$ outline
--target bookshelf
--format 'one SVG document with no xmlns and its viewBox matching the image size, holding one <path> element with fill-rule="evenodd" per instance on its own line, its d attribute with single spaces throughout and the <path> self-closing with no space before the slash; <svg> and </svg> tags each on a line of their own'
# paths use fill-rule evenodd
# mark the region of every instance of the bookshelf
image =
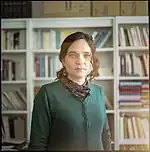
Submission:
<svg viewBox="0 0 150 152">
<path fill-rule="evenodd" d="M 149 44 L 148 33 L 144 32 L 148 27 L 148 17 L 122 17 L 118 16 L 115 18 L 116 30 L 116 66 L 117 70 L 116 77 L 116 82 L 117 86 L 116 90 L 116 120 L 120 120 L 118 121 L 121 122 L 116 124 L 116 148 L 124 150 L 122 147 L 127 144 L 129 147 L 128 151 L 130 148 L 131 150 L 133 145 L 138 145 L 139 147 L 149 145 L 149 140 L 145 133 L 142 137 L 142 130 L 138 130 L 141 126 L 146 130 L 148 135 L 149 130 L 144 127 L 149 121 L 149 106 L 138 106 L 139 102 L 134 103 L 135 99 L 133 99 L 135 96 L 136 100 L 139 96 L 141 102 L 142 100 L 144 104 L 149 104 L 149 97 L 145 103 L 142 99 L 142 89 L 140 93 L 137 93 L 136 87 L 136 83 L 142 82 L 146 82 L 146 92 L 148 95 L 149 73 L 149 67 L 147 67 L 145 71 L 140 66 L 144 64 L 139 57 L 145 54 L 149 55 Z M 120 55 L 124 55 L 129 59 L 129 56 L 126 54 L 130 54 L 130 59 L 132 60 L 126 60 L 126 63 L 122 62 Z M 119 85 L 123 82 L 127 87 L 124 91 Z M 125 101 L 121 102 L 121 100 L 124 100 L 124 96 L 129 99 L 125 103 Z M 145 64 L 148 66 L 149 62 L 148 63 L 149 56 L 148 56 Z M 145 123 L 141 124 L 144 118 L 147 118 Z M 132 83 L 134 84 L 131 86 L 126 85 Z M 128 96 L 125 96 L 125 91 L 127 91 L 126 94 Z M 133 85 L 135 89 L 131 89 Z M 142 88 L 143 84 L 139 87 Z M 129 90 L 133 90 L 130 93 Z M 136 94 L 133 98 L 133 94 Z M 126 103 L 129 106 L 125 106 Z M 124 34 L 126 31 L 126 35 Z M 126 69 L 122 68 L 126 67 Z M 123 107 L 121 107 L 121 103 Z M 118 60 L 120 63 L 119 65 Z M 134 106 L 130 105 L 133 104 Z M 134 150 L 138 149 L 135 148 Z"/>
<path fill-rule="evenodd" d="M 29 99 L 28 86 L 28 76 L 27 78 L 28 72 L 28 66 L 27 62 L 28 60 L 27 56 L 28 52 L 27 49 L 28 47 L 26 41 L 28 36 L 27 31 L 27 19 L 2 19 L 1 26 L 1 75 L 2 93 L 1 91 L 2 99 L 2 112 L 3 124 L 6 129 L 6 132 L 4 140 L 8 140 L 10 138 L 15 138 L 21 141 L 25 139 L 26 141 L 28 138 L 28 125 L 29 127 L 28 121 L 29 117 L 28 113 L 29 107 L 28 109 L 29 102 L 28 104 Z"/>
<path fill-rule="evenodd" d="M 25 58 L 25 62 L 24 66 L 26 70 L 26 78 L 23 80 L 14 80 L 12 81 L 8 80 L 2 81 L 2 85 L 8 89 L 23 86 L 26 88 L 27 105 L 25 110 L 9 110 L 1 111 L 3 115 L 26 115 L 26 137 L 29 141 L 30 133 L 31 122 L 33 103 L 34 97 L 38 90 L 41 85 L 51 82 L 55 80 L 55 75 L 56 69 L 62 67 L 58 60 L 58 56 L 60 49 L 60 44 L 65 37 L 70 33 L 77 31 L 83 31 L 93 36 L 95 31 L 95 33 L 105 32 L 106 33 L 105 37 L 109 32 L 111 33 L 104 45 L 101 47 L 97 46 L 96 51 L 97 56 L 100 60 L 100 70 L 99 68 L 100 75 L 96 79 L 91 82 L 102 86 L 104 90 L 107 113 L 111 131 L 112 139 L 112 149 L 119 150 L 122 145 L 132 144 L 147 145 L 147 139 L 120 139 L 120 120 L 123 122 L 121 116 L 127 115 L 136 116 L 140 113 L 148 113 L 149 109 L 146 107 L 138 108 L 138 109 L 134 107 L 130 108 L 120 108 L 120 89 L 119 91 L 120 82 L 129 81 L 139 81 L 145 82 L 149 80 L 149 76 L 142 73 L 140 76 L 130 75 L 120 75 L 121 72 L 120 67 L 120 57 L 118 56 L 125 54 L 125 52 L 130 53 L 135 52 L 135 55 L 140 56 L 144 53 L 148 54 L 149 46 L 143 45 L 130 46 L 130 45 L 127 46 L 120 43 L 120 27 L 130 28 L 134 25 L 138 25 L 144 27 L 148 26 L 148 16 L 142 16 L 122 17 L 116 16 L 118 17 L 97 17 L 75 18 L 49 18 L 27 19 L 2 19 L 2 30 L 11 29 L 21 29 L 21 28 L 26 30 L 26 43 L 25 48 L 17 49 L 2 49 L 1 53 L 3 57 Z M 52 42 L 50 46 L 49 43 L 46 43 L 48 40 Z M 131 72 L 131 68 L 129 68 L 129 72 Z M 43 63 L 42 67 L 40 63 Z"/>
</svg>

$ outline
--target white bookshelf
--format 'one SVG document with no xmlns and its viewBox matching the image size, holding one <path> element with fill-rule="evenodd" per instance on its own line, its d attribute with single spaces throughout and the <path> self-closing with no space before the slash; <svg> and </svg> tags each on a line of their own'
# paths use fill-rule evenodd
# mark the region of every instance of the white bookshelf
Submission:
<svg viewBox="0 0 150 152">
<path fill-rule="evenodd" d="M 133 108 L 129 109 L 120 109 L 117 111 L 122 112 L 129 112 L 127 113 L 131 112 L 129 113 L 134 112 L 139 112 L 137 113 L 144 112 L 149 112 L 149 108 L 142 108 L 136 109 Z"/>
<path fill-rule="evenodd" d="M 84 20 L 79 18 L 73 18 L 75 19 L 69 18 L 65 19 L 60 18 L 56 19 L 34 19 L 30 20 L 30 27 L 31 33 L 29 34 L 33 35 L 33 31 L 34 31 L 37 29 L 46 29 L 44 28 L 53 29 L 58 29 L 61 31 L 70 29 L 75 31 L 79 30 L 84 31 L 84 30 L 90 34 L 96 28 L 112 28 L 112 33 L 113 31 L 113 17 L 105 17 L 103 18 L 84 18 Z M 55 48 L 53 50 L 52 48 L 48 49 L 39 48 L 35 49 L 34 48 L 33 44 L 30 44 L 30 49 L 32 53 L 31 54 L 32 58 L 31 65 L 29 65 L 33 68 L 29 72 L 34 71 L 33 59 L 34 55 L 58 55 L 60 50 Z M 33 90 L 35 86 L 40 86 L 49 82 L 51 82 L 56 78 L 54 77 L 34 77 L 33 73 L 32 76 L 32 82 L 30 86 L 31 86 L 31 97 L 33 102 L 34 97 Z M 103 56 L 109 55 L 111 63 L 109 63 L 109 67 L 111 65 L 112 69 L 114 65 L 113 60 L 114 62 L 114 49 L 113 38 L 112 39 L 111 46 L 103 48 L 97 48 L 96 51 L 97 55 L 99 55 L 103 54 Z M 110 81 L 112 85 L 113 83 L 114 85 L 114 76 L 112 75 L 110 76 L 101 76 L 96 78 L 98 82 L 106 83 L 107 85 L 107 81 Z M 108 115 L 112 115 L 114 118 L 114 113 L 115 113 L 114 109 L 109 110 L 108 108 L 106 112 Z M 33 41 L 33 37 L 31 35 L 30 40 L 31 43 Z M 33 106 L 32 102 L 30 102 L 30 107 L 34 107 Z M 112 142 L 113 143 L 115 143 L 114 138 Z M 113 85 L 110 86 L 113 88 L 114 91 Z M 113 97 L 113 101 L 114 99 L 114 95 Z M 105 63 L 104 61 L 103 66 Z M 89 27 L 88 28 L 88 29 L 85 28 Z M 30 112 L 32 111 L 31 109 Z"/>
<path fill-rule="evenodd" d="M 119 77 L 119 80 L 149 80 L 149 77 L 148 76 L 145 76 L 141 77 Z"/>
<path fill-rule="evenodd" d="M 101 62 L 100 68 L 113 68 L 113 75 L 101 75 L 92 82 L 102 86 L 107 94 L 109 99 L 112 99 L 113 109 L 107 109 L 106 113 L 107 113 L 108 117 L 111 116 L 113 123 L 112 121 L 113 129 L 112 127 L 113 136 L 112 134 L 113 139 L 112 143 L 115 150 L 119 150 L 119 146 L 123 144 L 124 145 L 133 143 L 134 144 L 146 144 L 145 140 L 129 140 L 131 139 L 120 140 L 119 135 L 119 129 L 120 127 L 118 123 L 120 119 L 119 114 L 122 113 L 126 113 L 131 112 L 136 113 L 141 112 L 148 112 L 148 109 L 144 108 L 138 109 L 119 109 L 118 101 L 119 99 L 119 91 L 118 87 L 119 85 L 119 81 L 124 80 L 149 80 L 149 77 L 146 76 L 134 77 L 119 76 L 119 62 L 118 57 L 120 53 L 129 52 L 135 52 L 139 53 L 144 52 L 148 52 L 149 47 L 145 46 L 132 46 L 134 47 L 129 46 L 123 47 L 119 46 L 119 37 L 118 39 L 119 29 L 120 25 L 148 24 L 148 16 L 125 17 L 121 17 L 117 16 L 118 17 L 99 17 L 73 18 L 49 18 L 27 19 L 3 19 L 1 24 L 2 28 L 9 29 L 13 29 L 22 28 L 26 29 L 26 49 L 14 50 L 2 50 L 2 56 L 14 56 L 18 55 L 18 57 L 25 56 L 26 60 L 26 80 L 16 81 L 2 81 L 2 85 L 13 86 L 23 85 L 26 86 L 27 92 L 27 109 L 24 111 L 2 111 L 2 114 L 10 115 L 11 114 L 25 114 L 27 118 L 27 140 L 29 140 L 30 134 L 31 121 L 34 96 L 34 87 L 40 86 L 50 82 L 54 81 L 55 77 L 48 77 L 50 76 L 42 77 L 35 77 L 34 60 L 34 55 L 58 55 L 60 50 L 61 49 L 51 48 L 47 49 L 39 48 L 35 48 L 33 43 L 34 37 L 34 31 L 38 29 L 57 29 L 61 31 L 69 29 L 75 31 L 79 30 L 84 31 L 90 34 L 95 30 L 104 29 L 112 29 L 112 36 L 110 40 L 110 45 L 106 46 L 103 48 L 97 48 L 96 50 L 97 56 L 100 56 L 100 64 Z"/>
<path fill-rule="evenodd" d="M 2 92 L 5 91 L 7 92 L 12 91 L 16 91 L 18 88 L 23 87 L 25 88 L 26 92 L 26 107 L 24 110 L 18 109 L 8 109 L 2 110 L 2 116 L 7 116 L 11 118 L 14 117 L 23 117 L 25 127 L 24 125 L 25 132 L 24 135 L 25 135 L 24 137 L 27 141 L 29 138 L 28 130 L 29 122 L 28 124 L 29 116 L 29 112 L 28 114 L 29 108 L 28 109 L 29 103 L 27 102 L 31 100 L 29 100 L 28 87 L 29 79 L 27 78 L 28 72 L 28 67 L 27 60 L 28 62 L 27 54 L 28 52 L 27 47 L 28 49 L 27 43 L 24 43 L 24 49 L 16 49 L 10 48 L 12 49 L 3 48 L 2 45 L 3 41 L 1 41 L 1 62 L 3 58 L 4 59 L 13 60 L 18 64 L 18 60 L 19 61 L 23 60 L 24 61 L 22 65 L 21 64 L 21 69 L 16 69 L 15 74 L 18 73 L 22 73 L 20 72 L 24 69 L 25 74 L 23 72 L 24 78 L 18 79 L 17 76 L 15 80 L 7 79 L 9 80 L 2 80 L 1 85 L 2 83 Z M 5 32 L 10 31 L 15 31 L 24 30 L 25 32 L 25 36 L 24 38 L 25 42 L 28 38 L 28 35 L 27 30 L 28 32 L 27 25 L 28 19 L 2 19 L 1 26 L 1 31 L 4 30 Z M 1 64 L 1 70 L 5 70 L 3 68 L 7 68 L 2 66 L 5 66 Z M 3 38 L 4 34 L 3 36 L 1 32 L 1 35 Z M 7 48 L 7 44 L 5 44 L 6 46 Z M 6 38 L 6 35 L 5 36 Z M 11 68 L 12 70 L 12 67 Z"/>
<path fill-rule="evenodd" d="M 23 114 L 27 114 L 29 112 L 26 110 L 6 110 L 2 111 L 3 116 L 4 115 L 7 115 L 18 114 L 18 115 Z"/>
<path fill-rule="evenodd" d="M 120 110 L 119 105 L 119 86 L 118 88 L 120 80 L 121 81 L 128 81 L 132 80 L 141 81 L 146 81 L 146 79 L 149 83 L 149 76 L 120 76 L 119 73 L 119 61 L 118 59 L 120 54 L 122 54 L 126 52 L 128 53 L 135 52 L 135 54 L 149 53 L 149 46 L 127 46 L 127 43 L 126 46 L 120 46 L 119 40 L 119 36 L 118 36 L 120 31 L 119 30 L 120 27 L 132 27 L 137 25 L 139 26 L 148 25 L 149 21 L 147 16 L 137 16 L 131 17 L 133 16 L 127 17 L 128 16 L 120 17 L 122 16 L 117 16 L 115 19 L 115 23 L 116 31 L 115 36 L 116 34 L 116 39 L 115 43 L 116 49 L 116 67 L 117 71 L 116 76 L 116 110 L 115 108 L 117 114 L 115 115 L 116 119 L 116 120 L 120 121 L 120 114 L 125 114 L 133 116 L 142 115 L 143 113 L 148 116 L 149 114 L 149 108 L 121 108 Z M 120 127 L 120 123 L 116 123 L 116 135 L 115 133 L 116 141 L 116 149 L 119 150 L 120 146 L 123 145 L 149 145 L 149 140 L 147 139 L 125 139 L 121 140 L 120 137 L 120 131 L 121 133 Z M 134 38 L 135 40 L 135 37 Z"/>
<path fill-rule="evenodd" d="M 149 144 L 149 141 L 145 139 L 123 139 L 125 140 L 120 140 L 119 143 L 121 145 L 138 145 L 136 144 L 141 145 Z"/>
<path fill-rule="evenodd" d="M 2 81 L 2 84 L 26 84 L 26 81 Z"/>
<path fill-rule="evenodd" d="M 26 53 L 27 52 L 24 48 L 24 50 L 19 49 L 21 50 L 2 50 L 1 52 L 2 54 L 6 54 L 10 53 L 13 54 L 18 53 L 16 54 L 22 53 Z"/>
</svg>

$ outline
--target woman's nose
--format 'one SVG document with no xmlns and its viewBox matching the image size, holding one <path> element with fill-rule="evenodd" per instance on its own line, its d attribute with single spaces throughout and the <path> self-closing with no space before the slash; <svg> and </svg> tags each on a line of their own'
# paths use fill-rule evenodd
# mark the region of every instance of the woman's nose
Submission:
<svg viewBox="0 0 150 152">
<path fill-rule="evenodd" d="M 79 54 L 78 56 L 77 63 L 80 64 L 85 62 L 85 60 L 83 54 Z"/>
</svg>

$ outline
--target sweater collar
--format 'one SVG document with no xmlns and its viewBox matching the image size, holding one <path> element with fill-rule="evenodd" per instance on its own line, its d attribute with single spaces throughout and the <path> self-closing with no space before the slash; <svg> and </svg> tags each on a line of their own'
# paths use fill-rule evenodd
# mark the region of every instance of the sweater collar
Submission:
<svg viewBox="0 0 150 152">
<path fill-rule="evenodd" d="M 70 91 L 73 96 L 83 101 L 84 101 L 87 96 L 90 95 L 90 91 L 89 84 L 88 80 L 86 79 L 83 85 L 80 85 L 76 83 L 69 79 L 67 78 L 69 77 L 64 77 L 60 79 L 60 81 L 64 87 Z"/>
</svg>

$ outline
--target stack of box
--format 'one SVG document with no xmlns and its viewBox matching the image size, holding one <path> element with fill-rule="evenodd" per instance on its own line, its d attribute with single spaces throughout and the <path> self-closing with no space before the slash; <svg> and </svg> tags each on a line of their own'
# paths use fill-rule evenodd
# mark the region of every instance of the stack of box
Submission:
<svg viewBox="0 0 150 152">
<path fill-rule="evenodd" d="M 113 16 L 148 16 L 148 1 L 39 1 L 41 2 L 36 1 L 34 2 L 33 3 L 33 12 L 32 10 L 33 17 L 78 17 L 94 17 Z M 38 9 L 38 12 L 37 11 L 37 6 L 35 3 L 40 3 L 38 4 L 41 10 Z M 39 16 L 38 16 L 33 14 L 36 14 L 39 12 L 41 12 Z M 35 4 L 36 5 L 35 10 L 34 8 Z"/>
</svg>

